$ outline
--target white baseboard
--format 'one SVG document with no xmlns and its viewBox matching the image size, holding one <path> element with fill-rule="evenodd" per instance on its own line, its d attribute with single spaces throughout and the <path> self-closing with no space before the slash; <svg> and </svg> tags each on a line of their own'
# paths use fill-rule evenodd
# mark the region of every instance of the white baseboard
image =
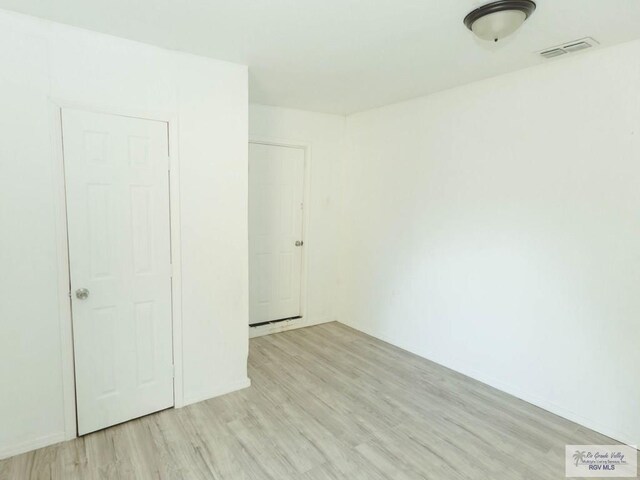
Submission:
<svg viewBox="0 0 640 480">
<path fill-rule="evenodd" d="M 220 396 L 239 390 L 250 387 L 252 381 L 248 378 L 245 378 L 214 388 L 203 394 L 191 397 L 185 398 L 183 406 L 185 406 L 203 401 Z"/>
<path fill-rule="evenodd" d="M 0 446 L 0 459 L 3 459 L 55 444 L 66 440 L 65 431 L 39 437 L 31 440 L 29 440 L 12 445 Z"/>
<path fill-rule="evenodd" d="M 428 358 L 420 352 L 408 349 L 383 335 L 379 335 L 367 330 L 359 328 L 346 322 L 339 322 L 354 329 L 381 340 L 444 367 L 464 375 L 524 401 L 542 409 L 606 436 L 621 443 L 637 448 L 638 439 L 632 439 L 629 435 L 603 424 L 592 418 L 587 418 L 577 414 L 572 411 L 516 386 L 498 380 L 489 375 L 462 364 L 441 361 L 437 359 Z"/>
<path fill-rule="evenodd" d="M 627 445 L 637 449 L 638 439 L 631 439 L 628 435 L 623 432 L 618 431 L 594 419 L 585 417 L 551 401 L 547 400 L 518 387 L 502 382 L 476 370 L 453 365 L 449 366 L 442 363 L 434 362 L 463 374 L 467 376 L 533 405 L 591 430 L 595 431 L 616 441 Z"/>
<path fill-rule="evenodd" d="M 249 327 L 249 338 L 253 338 L 282 332 L 331 322 L 336 320 L 329 318 L 322 318 L 309 320 L 304 317 L 302 317 L 259 326 L 257 327 Z"/>
<path fill-rule="evenodd" d="M 12 445 L 0 446 L 0 460 L 31 451 L 58 443 L 70 440 L 64 431 L 53 434 L 40 437 Z M 185 401 L 184 406 L 202 401 L 236 391 L 251 386 L 251 381 L 248 377 L 234 382 L 230 383 L 211 390 L 200 396 L 192 397 Z"/>
</svg>

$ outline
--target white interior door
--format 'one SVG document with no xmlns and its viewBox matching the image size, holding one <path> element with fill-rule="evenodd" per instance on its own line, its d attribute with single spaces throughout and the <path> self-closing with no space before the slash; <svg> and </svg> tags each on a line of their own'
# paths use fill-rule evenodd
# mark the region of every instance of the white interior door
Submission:
<svg viewBox="0 0 640 480">
<path fill-rule="evenodd" d="M 69 244 L 76 382 L 78 431 L 81 435 L 173 406 L 173 384 L 168 147 L 167 124 L 162 122 L 66 109 L 62 115 Z"/>
<path fill-rule="evenodd" d="M 249 323 L 251 324 L 294 317 L 301 315 L 300 299 L 301 287 L 302 243 L 302 218 L 304 183 L 304 149 L 298 148 L 250 143 L 249 148 L 249 228 L 250 308 Z"/>
</svg>

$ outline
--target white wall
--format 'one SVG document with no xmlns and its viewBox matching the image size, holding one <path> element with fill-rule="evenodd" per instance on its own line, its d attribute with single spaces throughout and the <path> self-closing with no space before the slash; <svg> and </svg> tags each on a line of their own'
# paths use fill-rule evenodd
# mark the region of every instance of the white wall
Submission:
<svg viewBox="0 0 640 480">
<path fill-rule="evenodd" d="M 52 120 L 52 99 L 122 111 L 158 112 L 175 115 L 178 121 L 178 146 L 180 174 L 183 349 L 183 391 L 186 404 L 246 386 L 248 275 L 247 252 L 247 67 L 192 56 L 0 11 L 0 251 L 3 274 L 0 280 L 0 413 L 0 457 L 61 440 L 69 435 L 69 408 L 64 403 L 64 376 L 73 378 L 64 345 L 69 319 L 59 313 L 59 291 L 66 291 L 65 285 L 59 285 L 58 262 L 63 252 L 57 250 L 56 205 L 60 187 L 53 141 L 60 134 Z"/>
<path fill-rule="evenodd" d="M 294 325 L 305 326 L 335 320 L 336 316 L 335 308 L 336 286 L 339 265 L 336 261 L 338 248 L 337 228 L 339 215 L 339 196 L 341 164 L 343 159 L 344 151 L 345 117 L 341 116 L 251 104 L 249 111 L 249 138 L 308 145 L 310 153 L 310 171 L 306 177 L 310 182 L 306 221 L 305 253 L 307 262 L 306 277 L 306 309 L 304 318 Z"/>
<path fill-rule="evenodd" d="M 340 290 L 343 294 L 339 319 L 347 324 L 468 375 L 627 443 L 640 443 L 640 115 L 640 41 L 560 60 L 426 97 L 350 116 L 347 121 L 348 159 L 345 164 Z"/>
<path fill-rule="evenodd" d="M 639 226 L 640 82 L 640 43 L 636 42 L 563 60 L 419 99 L 351 116 L 347 119 L 348 158 L 344 154 L 344 117 L 251 105 L 250 136 L 310 144 L 312 156 L 308 246 L 308 322 L 337 319 L 631 444 L 640 442 L 640 383 L 636 367 L 640 363 Z M 2 265 L 0 315 L 0 457 L 65 438 L 64 372 L 64 318 L 59 315 L 58 259 L 55 205 L 58 186 L 52 138 L 59 134 L 51 120 L 51 98 L 115 109 L 165 112 L 177 115 L 181 186 L 182 296 L 185 402 L 192 402 L 246 385 L 247 325 L 247 80 L 245 67 L 186 55 L 0 11 L 0 260 Z M 342 192 L 337 179 L 343 167 Z"/>
</svg>

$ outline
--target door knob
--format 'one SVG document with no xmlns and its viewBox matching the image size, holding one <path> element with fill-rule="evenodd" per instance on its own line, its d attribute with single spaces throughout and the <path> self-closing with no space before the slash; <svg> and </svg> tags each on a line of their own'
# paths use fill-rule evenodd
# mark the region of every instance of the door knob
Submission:
<svg viewBox="0 0 640 480">
<path fill-rule="evenodd" d="M 298 247 L 303 246 L 304 242 L 299 240 L 295 242 L 295 246 Z"/>
<path fill-rule="evenodd" d="M 79 288 L 81 289 L 77 289 L 75 293 L 77 298 L 81 300 L 87 299 L 89 295 L 89 290 L 85 288 Z"/>
</svg>

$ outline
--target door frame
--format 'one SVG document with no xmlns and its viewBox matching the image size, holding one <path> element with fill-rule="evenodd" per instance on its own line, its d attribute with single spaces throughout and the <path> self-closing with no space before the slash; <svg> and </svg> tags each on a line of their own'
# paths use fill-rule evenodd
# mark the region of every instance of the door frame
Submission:
<svg viewBox="0 0 640 480">
<path fill-rule="evenodd" d="M 89 112 L 136 118 L 163 122 L 167 124 L 169 155 L 169 193 L 170 209 L 169 213 L 172 272 L 171 290 L 172 302 L 172 332 L 174 375 L 174 408 L 184 407 L 182 331 L 182 304 L 180 214 L 180 188 L 178 134 L 178 114 L 170 112 L 160 112 L 114 108 L 75 102 L 62 99 L 49 98 L 50 133 L 53 163 L 52 167 L 55 197 L 53 204 L 54 209 L 56 236 L 59 312 L 59 323 L 61 339 L 62 376 L 63 394 L 64 428 L 65 440 L 78 437 L 76 414 L 75 363 L 73 341 L 73 328 L 72 319 L 67 219 L 67 203 L 65 181 L 62 118 L 63 109 L 76 109 Z"/>
<path fill-rule="evenodd" d="M 303 247 L 308 247 L 308 228 L 310 217 L 311 183 L 311 144 L 307 142 L 256 136 L 249 135 L 248 144 L 255 144 L 285 147 L 302 149 L 304 154 L 303 175 L 303 194 L 302 239 L 303 243 L 300 278 L 301 283 L 300 288 L 300 319 L 288 320 L 270 325 L 266 325 L 259 327 L 249 327 L 250 337 L 254 337 L 305 326 L 305 320 L 308 320 L 307 309 L 308 287 L 308 255 L 309 249 Z"/>
</svg>

